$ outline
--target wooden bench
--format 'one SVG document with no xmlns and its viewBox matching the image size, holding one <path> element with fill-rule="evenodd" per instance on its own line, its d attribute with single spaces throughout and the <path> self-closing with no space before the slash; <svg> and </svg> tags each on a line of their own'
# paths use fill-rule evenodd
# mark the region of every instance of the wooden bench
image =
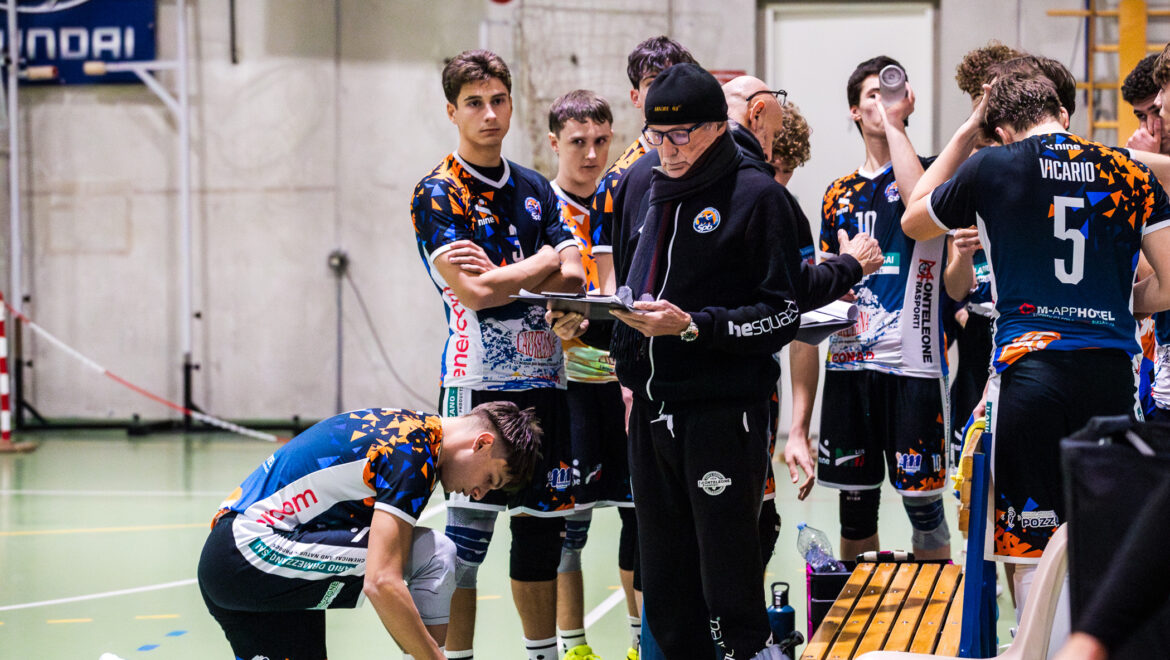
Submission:
<svg viewBox="0 0 1170 660">
<path fill-rule="evenodd" d="M 953 564 L 923 563 L 863 563 L 859 564 L 801 655 L 801 660 L 847 660 L 873 650 L 909 651 L 954 656 L 959 651 L 963 593 L 961 567 Z"/>
</svg>

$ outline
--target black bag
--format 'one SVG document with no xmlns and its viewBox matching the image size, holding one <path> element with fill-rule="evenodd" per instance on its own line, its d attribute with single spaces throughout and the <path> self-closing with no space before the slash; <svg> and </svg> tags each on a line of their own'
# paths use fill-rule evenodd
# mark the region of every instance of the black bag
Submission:
<svg viewBox="0 0 1170 660">
<path fill-rule="evenodd" d="M 1095 418 L 1083 429 L 1062 442 L 1066 510 L 1068 515 L 1071 616 L 1075 627 L 1089 606 L 1090 599 L 1102 590 L 1110 567 L 1121 560 L 1128 535 L 1143 533 L 1133 525 L 1153 492 L 1170 479 L 1170 425 L 1140 422 L 1126 416 Z M 1170 599 L 1163 593 L 1151 617 L 1138 624 L 1143 612 L 1127 621 L 1123 628 L 1136 625 L 1122 634 L 1124 639 L 1111 656 L 1111 660 L 1127 659 L 1170 658 Z M 1155 571 L 1170 571 L 1170 563 L 1164 555 L 1160 561 L 1142 569 L 1152 576 Z M 1163 524 L 1170 524 L 1165 516 L 1160 516 Z"/>
</svg>

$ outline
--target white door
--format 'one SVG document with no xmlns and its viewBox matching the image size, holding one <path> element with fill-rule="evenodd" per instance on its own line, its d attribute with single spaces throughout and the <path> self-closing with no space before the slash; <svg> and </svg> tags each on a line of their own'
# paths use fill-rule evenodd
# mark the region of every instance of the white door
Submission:
<svg viewBox="0 0 1170 660">
<path fill-rule="evenodd" d="M 819 251 L 820 202 L 830 182 L 857 169 L 864 162 L 864 147 L 859 133 L 849 118 L 846 85 L 850 74 L 861 61 L 883 54 L 902 62 L 917 98 L 915 112 L 910 116 L 908 133 L 919 155 L 936 154 L 933 138 L 934 91 L 934 9 L 929 2 L 773 3 L 766 8 L 766 80 L 771 86 L 789 91 L 789 101 L 798 106 L 811 127 L 811 161 L 797 170 L 788 187 L 796 195 L 811 224 L 814 238 Z M 790 396 L 784 395 L 780 432 L 786 435 L 790 422 Z M 818 397 L 810 431 L 818 433 L 820 401 Z M 783 377 L 782 390 L 789 390 L 787 375 Z"/>
</svg>

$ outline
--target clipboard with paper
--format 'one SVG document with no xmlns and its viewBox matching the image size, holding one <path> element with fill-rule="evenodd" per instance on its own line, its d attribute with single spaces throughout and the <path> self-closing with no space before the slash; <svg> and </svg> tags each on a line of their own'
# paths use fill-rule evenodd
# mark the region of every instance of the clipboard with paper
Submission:
<svg viewBox="0 0 1170 660">
<path fill-rule="evenodd" d="M 629 288 L 623 286 L 613 295 L 600 295 L 594 294 L 546 292 L 536 293 L 521 289 L 519 293 L 510 297 L 513 299 L 554 310 L 582 313 L 585 318 L 592 320 L 614 320 L 609 310 L 619 310 L 635 312 L 640 311 L 633 308 L 633 301 Z"/>
<path fill-rule="evenodd" d="M 859 315 L 858 307 L 852 303 L 838 300 L 821 307 L 801 314 L 801 325 L 795 340 L 814 345 L 819 344 L 831 335 L 853 326 Z"/>
</svg>

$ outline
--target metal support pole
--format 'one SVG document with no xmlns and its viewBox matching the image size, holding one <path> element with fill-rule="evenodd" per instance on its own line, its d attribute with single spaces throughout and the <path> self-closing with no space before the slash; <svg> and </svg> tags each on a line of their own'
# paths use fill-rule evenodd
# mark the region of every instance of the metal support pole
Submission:
<svg viewBox="0 0 1170 660">
<path fill-rule="evenodd" d="M 193 343 L 193 294 L 191 204 L 190 155 L 190 121 L 186 16 L 186 0 L 177 0 L 177 70 L 180 177 L 180 234 L 181 238 L 180 259 L 181 294 L 180 309 L 183 316 L 180 328 L 181 345 L 183 354 L 183 392 L 184 408 L 193 409 L 193 400 L 191 372 L 197 366 L 192 363 Z M 189 414 L 184 414 L 184 429 L 191 429 L 191 419 Z"/>
<path fill-rule="evenodd" d="M 337 279 L 336 284 L 336 348 L 337 354 L 335 410 L 338 414 L 343 412 L 343 316 L 342 312 L 343 292 L 343 281 L 348 273 L 348 258 L 347 253 L 340 249 L 336 249 L 329 256 L 328 264 Z"/>
<path fill-rule="evenodd" d="M 11 249 L 9 291 L 10 304 L 19 311 L 23 311 L 22 252 L 22 235 L 20 181 L 20 160 L 18 118 L 18 68 L 20 62 L 17 13 L 17 0 L 9 0 L 6 4 L 7 20 L 7 60 L 6 75 L 9 159 L 10 233 Z M 21 356 L 15 355 L 15 360 L 20 360 Z"/>
<path fill-rule="evenodd" d="M 22 275 L 22 226 L 20 184 L 20 160 L 18 119 L 17 72 L 20 60 L 16 0 L 6 2 L 7 34 L 6 99 L 9 154 L 8 170 L 10 206 L 10 273 L 8 299 L 15 310 L 22 311 L 24 301 Z M 13 382 L 12 397 L 15 429 L 20 430 L 24 425 L 24 364 L 22 335 L 24 327 L 15 322 L 12 334 L 11 359 Z"/>
</svg>

